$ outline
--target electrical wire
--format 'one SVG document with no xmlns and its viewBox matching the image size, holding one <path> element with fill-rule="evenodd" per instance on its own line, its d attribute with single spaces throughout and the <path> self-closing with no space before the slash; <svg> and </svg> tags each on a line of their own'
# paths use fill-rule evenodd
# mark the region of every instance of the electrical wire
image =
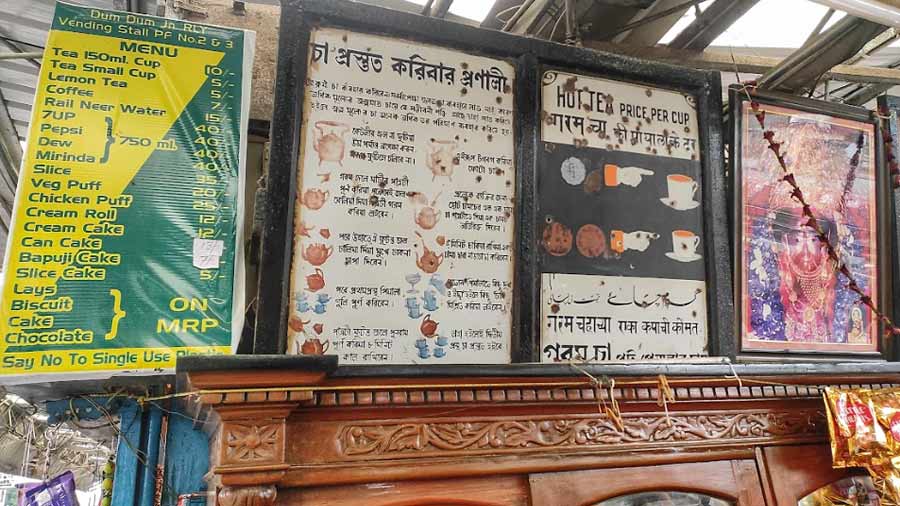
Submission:
<svg viewBox="0 0 900 506">
<path fill-rule="evenodd" d="M 501 16 L 519 9 L 525 3 L 523 3 L 508 8 L 498 12 L 494 16 L 496 20 L 504 24 L 505 24 L 510 20 L 501 18 Z"/>
</svg>

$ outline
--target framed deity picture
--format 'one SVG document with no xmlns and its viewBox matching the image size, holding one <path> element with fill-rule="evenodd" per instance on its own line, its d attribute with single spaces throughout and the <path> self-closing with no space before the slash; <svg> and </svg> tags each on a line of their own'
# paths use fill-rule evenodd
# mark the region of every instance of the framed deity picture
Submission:
<svg viewBox="0 0 900 506">
<path fill-rule="evenodd" d="M 753 100 L 765 117 L 761 125 L 745 91 L 733 86 L 730 91 L 733 132 L 730 154 L 732 162 L 732 188 L 735 200 L 734 233 L 735 281 L 739 349 L 741 356 L 799 355 L 829 359 L 845 358 L 878 359 L 886 357 L 883 327 L 876 313 L 861 301 L 861 295 L 850 288 L 852 281 L 884 314 L 890 314 L 890 287 L 891 283 L 887 183 L 878 124 L 870 110 L 774 94 L 754 93 Z M 787 170 L 780 165 L 768 138 L 774 135 Z M 804 209 L 790 180 L 791 175 L 809 209 Z"/>
</svg>

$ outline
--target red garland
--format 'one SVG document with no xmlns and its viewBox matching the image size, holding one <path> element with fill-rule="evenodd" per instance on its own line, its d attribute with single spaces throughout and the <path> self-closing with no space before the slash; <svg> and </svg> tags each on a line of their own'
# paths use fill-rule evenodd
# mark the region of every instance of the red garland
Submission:
<svg viewBox="0 0 900 506">
<path fill-rule="evenodd" d="M 789 172 L 781 150 L 781 143 L 775 141 L 775 131 L 765 129 L 765 111 L 760 110 L 760 104 L 752 99 L 748 87 L 753 85 L 748 83 L 745 87 L 750 102 L 750 106 L 760 126 L 764 130 L 763 137 L 768 142 L 768 147 L 774 154 L 785 175 L 782 180 L 792 186 L 791 195 L 802 207 L 803 214 L 807 219 L 805 225 L 815 230 L 818 239 L 825 244 L 829 257 L 835 262 L 836 268 L 848 281 L 847 287 L 859 296 L 859 301 L 868 307 L 885 325 L 885 335 L 900 334 L 900 328 L 896 327 L 890 319 L 876 308 L 870 296 L 863 292 L 847 267 L 838 256 L 834 247 L 812 213 L 810 206 L 806 201 L 803 193 L 796 181 L 794 174 Z M 895 188 L 900 184 L 900 164 L 896 161 L 890 146 L 891 142 L 890 135 L 887 129 L 882 128 L 885 145 L 887 149 L 887 156 Z"/>
<path fill-rule="evenodd" d="M 894 140 L 890 134 L 890 129 L 883 126 L 881 128 L 886 160 L 889 168 L 893 185 L 895 189 L 900 187 L 900 165 L 896 159 L 892 145 Z M 883 108 L 878 111 L 882 120 L 890 117 L 890 112 Z"/>
</svg>

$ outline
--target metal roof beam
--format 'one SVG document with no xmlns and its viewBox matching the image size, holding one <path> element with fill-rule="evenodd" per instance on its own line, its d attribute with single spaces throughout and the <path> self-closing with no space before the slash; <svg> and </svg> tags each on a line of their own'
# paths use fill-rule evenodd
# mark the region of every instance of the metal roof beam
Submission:
<svg viewBox="0 0 900 506">
<path fill-rule="evenodd" d="M 428 15 L 432 17 L 444 18 L 448 12 L 454 0 L 435 0 L 429 11 Z"/>
<path fill-rule="evenodd" d="M 0 242 L 0 252 L 4 252 L 11 221 L 12 208 L 15 197 L 15 191 L 18 179 L 18 173 L 22 160 L 22 150 L 16 127 L 14 126 L 1 91 L 0 94 Z"/>
<path fill-rule="evenodd" d="M 840 98 L 840 102 L 852 105 L 862 106 L 892 88 L 895 84 L 885 83 L 875 83 L 859 87 L 843 96 Z"/>
<path fill-rule="evenodd" d="M 731 54 L 719 51 L 706 51 L 702 52 L 672 49 L 664 46 L 650 47 L 636 47 L 606 42 L 588 41 L 584 45 L 593 49 L 644 59 L 653 60 L 699 69 L 714 70 L 732 74 L 736 71 L 749 74 L 764 74 L 781 65 L 786 60 L 779 58 L 740 54 Z M 828 79 L 845 82 L 860 83 L 881 83 L 891 85 L 900 85 L 900 69 L 839 64 L 831 68 L 823 75 L 823 79 Z"/>
<path fill-rule="evenodd" d="M 692 5 L 700 2 L 685 2 L 685 0 L 656 0 L 652 5 L 634 16 L 626 26 L 634 26 L 632 28 L 617 34 L 612 40 L 618 43 L 628 44 L 638 46 L 654 46 L 661 39 Z"/>
<path fill-rule="evenodd" d="M 737 20 L 758 3 L 759 0 L 717 0 L 708 7 L 689 25 L 676 36 L 667 46 L 674 48 L 700 51 L 709 46 L 717 37 L 723 33 Z"/>
<path fill-rule="evenodd" d="M 786 58 L 778 65 L 764 74 L 758 81 L 759 88 L 791 92 L 797 92 L 814 85 L 830 69 L 854 56 L 869 42 L 889 28 L 883 25 L 851 16 L 845 16 L 834 25 Z"/>
<path fill-rule="evenodd" d="M 520 8 L 506 24 L 502 30 L 513 33 L 522 34 L 529 33 L 532 29 L 543 16 L 547 9 L 555 4 L 555 0 L 525 0 Z"/>
</svg>

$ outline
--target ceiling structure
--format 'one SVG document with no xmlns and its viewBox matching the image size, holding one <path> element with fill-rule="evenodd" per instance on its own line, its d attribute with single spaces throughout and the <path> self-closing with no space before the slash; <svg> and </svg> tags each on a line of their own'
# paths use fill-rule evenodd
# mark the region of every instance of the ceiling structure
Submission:
<svg viewBox="0 0 900 506">
<path fill-rule="evenodd" d="M 857 17 L 832 8 L 825 10 L 825 16 L 809 28 L 805 43 L 796 49 L 782 48 L 762 57 L 758 47 L 710 48 L 712 44 L 734 24 L 756 7 L 765 8 L 769 19 L 791 15 L 791 5 L 807 0 L 782 0 L 778 3 L 753 0 L 497 0 L 481 26 L 565 42 L 578 42 L 588 47 L 701 68 L 719 70 L 726 74 L 743 73 L 747 79 L 755 79 L 761 88 L 812 96 L 854 105 L 867 105 L 878 95 L 900 84 L 900 52 L 893 46 L 900 33 L 886 25 L 894 12 L 900 12 L 893 0 L 884 3 L 820 0 L 826 6 L 843 7 L 847 4 L 871 4 L 874 10 L 853 10 L 864 17 Z M 669 31 L 685 17 L 692 20 L 673 34 Z M 760 26 L 760 32 L 777 39 L 780 35 Z M 565 14 L 569 9 L 574 13 L 574 21 L 570 23 Z M 725 74 L 726 84 L 737 79 Z M 795 20 L 794 27 L 802 26 L 804 20 Z"/>
</svg>

